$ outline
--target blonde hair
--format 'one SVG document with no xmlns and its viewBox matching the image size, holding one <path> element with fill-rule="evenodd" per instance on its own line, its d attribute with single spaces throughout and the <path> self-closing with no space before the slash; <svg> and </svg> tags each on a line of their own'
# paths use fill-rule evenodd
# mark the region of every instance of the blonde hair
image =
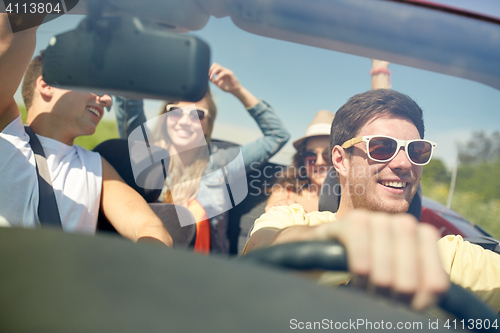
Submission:
<svg viewBox="0 0 500 333">
<path fill-rule="evenodd" d="M 165 185 L 168 189 L 163 200 L 166 203 L 175 203 L 181 205 L 187 206 L 190 200 L 194 199 L 198 193 L 200 180 L 206 168 L 209 157 L 209 151 L 208 146 L 202 146 L 197 148 L 196 158 L 189 166 L 185 167 L 182 164 L 178 154 L 172 154 L 170 160 L 168 175 Z M 165 120 L 157 123 L 153 132 L 153 136 L 156 145 L 163 147 L 171 152 L 172 143 L 167 133 Z M 207 133 L 204 138 L 209 145 L 214 123 L 217 114 L 217 110 L 209 89 L 203 99 L 207 102 L 208 106 L 207 129 Z M 163 104 L 160 115 L 165 114 L 168 105 L 179 103 L 172 101 L 168 101 Z M 169 184 L 175 187 L 175 195 L 173 195 Z"/>
</svg>

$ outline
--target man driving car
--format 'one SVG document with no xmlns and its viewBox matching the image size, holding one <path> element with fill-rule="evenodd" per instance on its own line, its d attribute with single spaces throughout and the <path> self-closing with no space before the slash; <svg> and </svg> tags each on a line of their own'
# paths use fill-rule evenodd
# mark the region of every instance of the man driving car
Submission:
<svg viewBox="0 0 500 333">
<path fill-rule="evenodd" d="M 27 109 L 27 123 L 34 131 L 44 151 L 63 230 L 69 232 L 95 233 L 98 213 L 100 209 L 120 234 L 134 241 L 141 239 L 153 239 L 170 246 L 173 240 L 166 229 L 141 196 L 125 183 L 111 165 L 98 154 L 73 145 L 74 139 L 79 136 L 93 134 L 97 125 L 103 116 L 104 108 L 110 106 L 111 99 L 108 95 L 100 96 L 94 94 L 54 88 L 48 85 L 42 77 L 43 54 L 30 61 L 35 48 L 37 27 L 13 33 L 16 24 L 26 24 L 26 20 L 38 19 L 43 20 L 43 15 L 14 15 L 0 14 L 0 71 L 2 78 L 0 85 L 0 169 L 2 175 L 0 179 L 0 214 L 11 226 L 30 227 L 39 226 L 40 220 L 38 211 L 40 198 L 34 154 L 29 137 L 22 123 L 14 95 L 26 70 L 23 86 L 23 95 Z"/>
<path fill-rule="evenodd" d="M 337 239 L 347 248 L 349 269 L 361 284 L 372 286 L 379 290 L 389 290 L 410 300 L 414 309 L 422 309 L 435 302 L 435 296 L 445 291 L 449 285 L 449 280 L 471 290 L 499 312 L 500 308 L 499 278 L 500 274 L 500 256 L 463 240 L 460 236 L 447 236 L 439 240 L 439 232 L 432 226 L 420 223 L 412 216 L 406 213 L 419 185 L 423 165 L 429 162 L 436 144 L 424 139 L 424 127 L 422 109 L 408 96 L 390 90 L 380 89 L 356 95 L 340 108 L 336 114 L 331 128 L 330 143 L 333 165 L 338 173 L 342 196 L 338 212 L 312 212 L 307 215 L 299 204 L 275 207 L 256 220 L 246 247 L 247 251 L 266 246 L 289 242 Z M 349 279 L 337 283 L 347 283 Z"/>
</svg>

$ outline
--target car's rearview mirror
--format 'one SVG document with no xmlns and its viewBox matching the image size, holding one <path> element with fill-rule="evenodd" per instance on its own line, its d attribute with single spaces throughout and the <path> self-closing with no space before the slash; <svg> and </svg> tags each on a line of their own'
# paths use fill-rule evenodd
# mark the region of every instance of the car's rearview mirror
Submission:
<svg viewBox="0 0 500 333">
<path fill-rule="evenodd" d="M 210 64 L 210 47 L 203 41 L 193 36 L 180 34 L 162 30 L 159 26 L 135 18 L 121 17 L 107 17 L 95 19 L 85 18 L 76 29 L 56 36 L 51 39 L 45 54 L 43 73 L 44 80 L 51 86 L 68 89 L 88 91 L 98 94 L 114 94 L 132 98 L 148 98 L 193 101 L 198 101 L 206 94 L 208 83 L 208 72 Z"/>
</svg>

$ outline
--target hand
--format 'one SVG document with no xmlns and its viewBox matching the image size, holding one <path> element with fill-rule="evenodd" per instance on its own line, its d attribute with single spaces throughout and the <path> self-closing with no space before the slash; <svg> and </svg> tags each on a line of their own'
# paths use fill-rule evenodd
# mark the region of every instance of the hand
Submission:
<svg viewBox="0 0 500 333">
<path fill-rule="evenodd" d="M 232 71 L 216 63 L 213 63 L 209 70 L 209 77 L 210 81 L 216 85 L 224 91 L 233 93 L 242 88 L 240 83 Z"/>
<path fill-rule="evenodd" d="M 389 62 L 381 60 L 372 59 L 372 68 L 369 75 L 372 75 L 371 84 L 371 90 L 382 89 L 391 89 L 391 80 L 390 71 L 388 70 Z M 381 73 L 383 75 L 377 75 Z"/>
<path fill-rule="evenodd" d="M 382 60 L 372 59 L 372 68 L 375 69 L 383 68 L 387 69 L 390 63 L 387 61 Z"/>
<path fill-rule="evenodd" d="M 409 302 L 414 309 L 421 310 L 437 301 L 436 296 L 445 292 L 450 286 L 449 278 L 442 266 L 436 242 L 440 239 L 438 231 L 432 226 L 428 224 L 420 224 L 413 216 L 406 214 L 391 214 L 362 211 L 355 211 L 338 221 L 321 225 L 314 229 L 315 238 L 320 240 L 337 239 L 345 246 L 347 252 L 349 270 L 354 274 L 353 283 L 372 290 L 389 292 L 398 298 Z"/>
</svg>

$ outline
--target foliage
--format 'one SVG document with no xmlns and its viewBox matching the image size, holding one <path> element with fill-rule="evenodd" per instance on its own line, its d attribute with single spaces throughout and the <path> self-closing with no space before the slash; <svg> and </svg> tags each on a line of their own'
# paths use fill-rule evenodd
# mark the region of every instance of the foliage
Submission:
<svg viewBox="0 0 500 333">
<path fill-rule="evenodd" d="M 463 164 L 459 166 L 457 174 L 456 190 L 460 192 L 471 192 L 476 194 L 481 198 L 486 201 L 494 199 L 500 199 L 500 158 L 495 161 L 484 161 L 480 164 L 475 165 L 473 164 Z"/>
<path fill-rule="evenodd" d="M 447 170 L 443 162 L 439 159 L 435 159 L 430 160 L 430 163 L 423 167 L 422 179 L 421 180 L 423 184 L 442 183 L 449 183 L 451 179 L 451 175 Z"/>
<path fill-rule="evenodd" d="M 472 137 L 468 142 L 459 146 L 459 160 L 461 164 L 480 164 L 486 161 L 494 161 L 500 159 L 500 132 L 497 131 L 489 135 L 482 131 L 476 131 L 478 132 L 473 132 Z"/>
<path fill-rule="evenodd" d="M 21 117 L 23 124 L 26 122 L 26 116 L 27 118 L 26 109 L 24 105 L 18 105 L 20 113 L 21 113 Z"/>
<path fill-rule="evenodd" d="M 80 136 L 75 139 L 74 144 L 79 145 L 86 149 L 91 150 L 96 146 L 102 142 L 114 138 L 118 138 L 118 133 L 117 128 L 115 122 L 109 121 L 101 121 L 97 127 L 95 133 L 89 136 Z"/>
<path fill-rule="evenodd" d="M 458 167 L 456 184 L 451 207 L 455 211 L 474 224 L 477 224 L 481 226 L 496 238 L 500 240 L 500 160 L 484 160 L 480 163 L 466 163 L 462 164 Z M 448 197 L 451 179 L 450 174 L 440 159 L 434 159 L 426 166 L 424 166 L 421 183 L 423 191 L 423 195 L 446 205 Z"/>
<path fill-rule="evenodd" d="M 472 192 L 455 191 L 453 197 L 451 209 L 458 213 L 474 224 L 480 225 L 494 237 L 500 240 L 500 200 L 498 199 L 486 200 L 479 194 Z M 423 195 L 444 204 L 446 204 L 449 191 L 449 185 L 441 184 L 438 183 L 430 186 L 426 186 L 422 185 Z"/>
</svg>

